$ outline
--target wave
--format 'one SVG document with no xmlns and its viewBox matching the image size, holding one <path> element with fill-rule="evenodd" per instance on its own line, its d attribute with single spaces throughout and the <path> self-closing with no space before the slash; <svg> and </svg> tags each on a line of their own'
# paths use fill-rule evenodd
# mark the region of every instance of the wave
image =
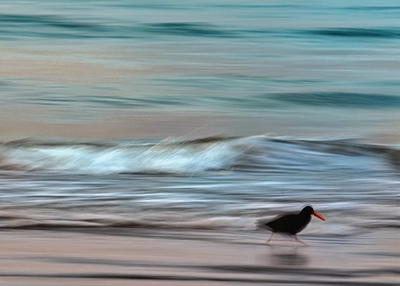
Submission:
<svg viewBox="0 0 400 286">
<path fill-rule="evenodd" d="M 183 23 L 174 22 L 170 23 L 160 23 L 148 24 L 144 26 L 146 32 L 153 33 L 165 35 L 193 36 L 208 37 L 236 37 L 237 35 L 232 31 L 225 31 L 214 26 L 208 24 L 194 23 Z"/>
<path fill-rule="evenodd" d="M 45 15 L 34 15 L 12 14 L 4 14 L 0 16 L 0 23 L 15 25 L 19 24 L 23 25 L 27 25 L 27 24 L 31 25 L 33 24 L 49 26 L 62 28 L 77 29 L 96 29 L 101 26 L 93 24 L 88 23 L 73 21 L 59 16 Z"/>
<path fill-rule="evenodd" d="M 341 37 L 364 38 L 400 38 L 400 30 L 397 28 L 330 28 L 326 29 L 318 29 L 307 31 L 312 34 L 326 36 Z"/>
<path fill-rule="evenodd" d="M 155 142 L 142 140 L 106 141 L 84 141 L 26 139 L 14 141 L 2 142 L 0 146 L 0 169 L 11 171 L 36 171 L 81 174 L 103 174 L 126 173 L 191 175 L 207 172 L 233 170 L 231 171 L 262 172 L 273 169 L 294 169 L 305 170 L 345 168 L 347 163 L 353 170 L 380 168 L 384 168 L 386 164 L 398 168 L 400 164 L 400 151 L 397 147 L 359 143 L 353 140 L 306 140 L 260 136 L 230 138 L 220 137 L 210 137 L 191 140 L 187 139 L 168 139 Z M 364 165 L 368 161 L 368 166 Z"/>
<path fill-rule="evenodd" d="M 20 170 L 47 171 L 102 174 L 107 173 L 151 173 L 156 174 L 165 173 L 186 174 L 217 170 L 229 169 L 248 146 L 243 140 L 237 140 L 213 138 L 204 138 L 206 139 L 176 141 L 166 140 L 155 143 L 140 143 L 135 141 L 115 142 L 82 142 L 40 141 L 32 139 L 28 139 L 2 143 L 0 154 L 0 168 L 4 170 Z"/>
<path fill-rule="evenodd" d="M 106 27 L 95 23 L 91 23 L 83 21 L 78 21 L 69 18 L 53 15 L 35 15 L 13 14 L 2 14 L 0 17 L 0 25 L 1 23 L 3 28 L 0 32 L 0 35 L 11 38 L 23 36 L 24 37 L 41 37 L 64 38 L 81 38 L 96 37 L 109 31 Z"/>
<path fill-rule="evenodd" d="M 117 24 L 110 25 L 105 22 L 100 22 L 93 20 L 85 20 L 77 19 L 55 15 L 35 15 L 13 14 L 0 14 L 0 22 L 5 28 L 0 31 L 0 35 L 8 37 L 16 37 L 20 36 L 35 37 L 75 38 L 134 38 L 147 37 L 153 35 L 169 35 L 199 37 L 235 37 L 239 36 L 237 31 L 231 30 L 205 23 L 178 22 L 150 23 L 120 22 Z"/>
<path fill-rule="evenodd" d="M 126 39 L 149 38 L 160 36 L 196 37 L 231 38 L 259 38 L 261 34 L 276 37 L 293 37 L 312 35 L 335 37 L 354 38 L 379 38 L 396 39 L 400 37 L 400 31 L 397 27 L 353 28 L 352 27 L 344 28 L 339 27 L 307 29 L 268 28 L 262 27 L 249 29 L 249 28 L 226 25 L 219 25 L 206 22 L 179 22 L 175 21 L 161 22 L 151 22 L 147 23 L 130 21 L 130 19 L 105 19 L 100 17 L 83 19 L 72 16 L 62 16 L 55 14 L 0 14 L 0 23 L 3 26 L 0 32 L 0 36 L 7 38 L 27 37 L 62 38 L 70 39 L 75 38 L 79 39 L 84 38 L 97 38 Z M 271 6 L 261 6 L 260 8 L 268 10 Z M 244 9 L 238 6 L 237 9 Z M 135 7 L 129 7 L 131 10 Z"/>
<path fill-rule="evenodd" d="M 76 105 L 91 110 L 100 108 L 104 109 L 135 110 L 159 110 L 167 108 L 175 110 L 180 109 L 197 110 L 207 109 L 215 112 L 228 111 L 262 112 L 279 108 L 286 109 L 295 106 L 309 106 L 317 108 L 337 108 L 374 110 L 383 109 L 391 110 L 400 108 L 400 95 L 380 93 L 365 93 L 315 90 L 314 91 L 290 93 L 271 92 L 250 94 L 244 98 L 243 93 L 227 94 L 223 95 L 219 93 L 200 96 L 187 96 L 179 93 L 175 94 L 160 95 L 152 94 L 119 96 L 103 94 L 99 95 L 77 94 L 66 94 L 63 90 L 56 94 L 45 90 L 39 96 L 30 90 L 35 88 L 29 84 L 17 86 L 24 91 L 14 98 L 1 99 L 4 104 L 18 104 L 55 106 L 74 109 Z M 234 83 L 237 78 L 231 75 L 225 75 L 214 78 L 194 77 L 187 77 L 177 80 L 160 80 L 162 85 L 171 86 L 187 86 L 200 88 L 205 91 L 218 83 Z M 273 80 L 267 80 L 263 78 L 248 77 L 248 81 L 255 81 L 261 85 L 276 84 Z M 302 81 L 288 80 L 278 84 L 297 85 L 307 83 Z M 377 84 L 393 85 L 397 88 L 396 83 L 390 81 Z M 10 84 L 9 88 L 18 93 Z M 4 85 L 9 83 L 0 83 Z"/>
<path fill-rule="evenodd" d="M 251 205 L 244 202 L 236 209 L 221 207 L 218 213 L 206 209 L 201 211 L 188 207 L 181 210 L 178 205 L 169 205 L 166 201 L 163 210 L 154 205 L 145 211 L 137 205 L 133 205 L 128 209 L 122 207 L 124 203 L 122 199 L 117 207 L 106 206 L 95 208 L 89 204 L 76 204 L 76 197 L 73 203 L 48 205 L 27 201 L 23 205 L 17 206 L 13 205 L 0 210 L 0 229 L 112 229 L 171 230 L 208 230 L 212 231 L 219 230 L 244 231 L 255 232 L 261 235 L 268 234 L 267 228 L 257 227 L 260 222 L 268 221 L 276 217 L 276 212 L 271 208 L 264 207 L 254 210 Z M 398 216 L 397 205 L 388 206 L 387 217 L 383 220 L 375 217 L 356 204 L 348 204 L 359 211 L 354 218 L 346 217 L 345 222 L 341 217 L 341 210 L 325 210 L 324 215 L 329 218 L 329 224 L 315 222 L 315 220 L 308 226 L 302 235 L 339 237 L 363 234 L 370 232 L 376 229 L 400 229 L 400 224 L 397 218 Z M 286 213 L 282 209 L 280 213 Z M 329 208 L 327 203 L 325 208 Z"/>
<path fill-rule="evenodd" d="M 400 97 L 398 96 L 379 94 L 350 93 L 344 92 L 310 92 L 308 93 L 285 93 L 272 95 L 271 98 L 276 100 L 288 102 L 296 104 L 327 107 L 332 106 L 330 107 L 375 108 L 400 108 Z"/>
<path fill-rule="evenodd" d="M 81 214 L 72 216 L 66 211 L 62 212 L 63 218 L 54 213 L 40 213 L 40 215 L 30 214 L 34 217 L 22 217 L 17 214 L 14 218 L 12 215 L 0 216 L 0 229 L 71 229 L 88 228 L 99 229 L 103 228 L 126 229 L 166 229 L 173 230 L 171 229 L 202 230 L 216 230 L 241 229 L 254 230 L 254 220 L 238 217 L 223 217 L 209 218 L 198 216 L 194 218 L 186 218 L 187 214 L 180 213 L 173 217 L 167 213 L 155 220 L 151 215 L 145 216 L 134 214 L 140 218 L 134 219 L 130 219 L 126 217 L 107 214 L 102 215 L 96 214 L 87 215 Z M 29 210 L 24 211 L 29 213 Z M 153 217 L 156 214 L 152 213 Z"/>
</svg>

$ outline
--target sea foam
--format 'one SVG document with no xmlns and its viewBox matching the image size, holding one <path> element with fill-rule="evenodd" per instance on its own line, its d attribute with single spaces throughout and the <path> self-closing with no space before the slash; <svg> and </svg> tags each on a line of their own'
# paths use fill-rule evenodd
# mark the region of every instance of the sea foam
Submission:
<svg viewBox="0 0 400 286">
<path fill-rule="evenodd" d="M 100 174 L 105 173 L 165 173 L 188 174 L 216 170 L 224 170 L 232 168 L 238 161 L 241 155 L 250 148 L 254 139 L 250 138 L 234 139 L 210 138 L 198 140 L 166 140 L 155 143 L 117 142 L 97 143 L 89 142 L 46 142 L 29 139 L 3 143 L 0 150 L 0 168 L 5 169 L 64 172 Z"/>
<path fill-rule="evenodd" d="M 378 171 L 389 168 L 397 169 L 400 151 L 396 147 L 364 144 L 349 140 L 306 140 L 283 138 L 276 138 L 261 135 L 255 136 L 231 138 L 213 137 L 194 139 L 168 139 L 155 142 L 139 140 L 111 141 L 91 141 L 87 142 L 60 140 L 50 140 L 46 141 L 32 139 L 4 142 L 0 145 L 0 170 L 38 171 L 68 173 L 97 174 L 132 173 L 192 175 L 207 172 L 228 170 L 262 172 L 269 170 L 287 169 L 303 171 L 325 171 L 343 169 Z"/>
</svg>

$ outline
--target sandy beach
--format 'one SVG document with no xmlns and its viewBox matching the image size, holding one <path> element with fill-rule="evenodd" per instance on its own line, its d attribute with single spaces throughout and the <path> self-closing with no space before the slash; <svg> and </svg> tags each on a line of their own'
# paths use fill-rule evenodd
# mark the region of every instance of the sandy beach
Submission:
<svg viewBox="0 0 400 286">
<path fill-rule="evenodd" d="M 2 246 L 0 279 L 1 285 L 190 285 L 249 285 L 253 284 L 272 285 L 397 285 L 400 278 L 400 246 L 398 232 L 394 230 L 348 237 L 331 238 L 325 237 L 300 236 L 303 240 L 308 242 L 311 246 L 305 247 L 283 237 L 276 237 L 269 246 L 264 244 L 264 239 L 268 234 L 258 232 L 242 233 L 227 233 L 172 231 L 127 231 L 109 229 L 95 232 L 30 230 L 6 230 L 1 232 L 0 241 Z"/>
</svg>

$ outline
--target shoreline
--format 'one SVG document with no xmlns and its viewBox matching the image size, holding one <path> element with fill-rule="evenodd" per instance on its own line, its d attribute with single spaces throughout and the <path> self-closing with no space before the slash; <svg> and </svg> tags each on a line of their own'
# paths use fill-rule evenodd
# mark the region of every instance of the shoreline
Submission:
<svg viewBox="0 0 400 286">
<path fill-rule="evenodd" d="M 137 230 L 133 232 L 108 233 L 111 229 L 100 232 L 57 231 L 51 230 L 2 230 L 0 237 L 0 242 L 3 248 L 0 257 L 3 266 L 0 272 L 0 285 L 130 285 L 134 281 L 140 281 L 140 285 L 204 285 L 205 282 L 217 285 L 243 285 L 268 283 L 290 285 L 397 285 L 400 278 L 400 244 L 396 230 L 387 229 L 363 235 L 331 238 L 327 237 L 313 237 L 305 235 L 299 237 L 310 244 L 309 248 L 279 237 L 269 245 L 263 244 L 268 233 L 250 232 L 246 233 L 169 231 L 152 231 L 142 232 Z"/>
</svg>

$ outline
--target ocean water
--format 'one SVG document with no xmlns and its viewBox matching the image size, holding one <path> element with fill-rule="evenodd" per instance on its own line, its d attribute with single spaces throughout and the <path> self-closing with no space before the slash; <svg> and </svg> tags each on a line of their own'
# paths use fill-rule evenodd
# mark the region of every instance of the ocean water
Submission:
<svg viewBox="0 0 400 286">
<path fill-rule="evenodd" d="M 326 223 L 315 222 L 307 230 L 308 234 L 327 236 L 359 235 L 381 228 L 399 228 L 399 166 L 400 148 L 366 144 L 348 140 L 302 140 L 260 136 L 229 138 L 204 138 L 195 140 L 148 142 L 126 141 L 89 142 L 77 141 L 39 141 L 31 139 L 3 143 L 1 149 L 1 197 L 0 226 L 4 228 L 60 228 L 69 227 L 98 228 L 119 227 L 123 228 L 226 231 L 256 231 L 256 221 L 261 218 L 271 218 L 280 213 L 300 210 L 305 204 L 311 204 L 328 219 Z"/>
<path fill-rule="evenodd" d="M 383 229 L 400 227 L 400 149 L 399 144 L 400 80 L 400 7 L 397 1 L 201 1 L 58 1 L 25 1 L 0 2 L 0 138 L 0 228 L 88 228 L 202 230 L 255 231 L 256 220 L 288 211 L 296 211 L 309 204 L 326 217 L 326 223 L 313 221 L 303 234 L 329 237 L 358 235 Z"/>
</svg>

